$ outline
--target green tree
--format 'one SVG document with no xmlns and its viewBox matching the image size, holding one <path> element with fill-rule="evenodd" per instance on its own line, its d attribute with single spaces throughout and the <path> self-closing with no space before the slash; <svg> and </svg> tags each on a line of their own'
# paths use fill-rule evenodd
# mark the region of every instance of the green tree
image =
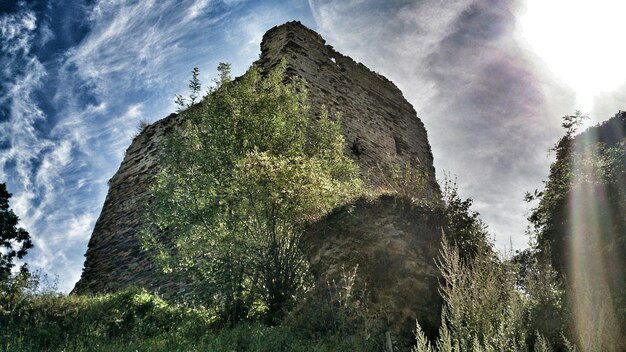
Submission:
<svg viewBox="0 0 626 352">
<path fill-rule="evenodd" d="M 444 180 L 442 199 L 443 203 L 442 212 L 446 227 L 446 234 L 451 242 L 457 247 L 462 257 L 466 259 L 472 258 L 480 254 L 487 258 L 487 252 L 492 258 L 495 254 L 493 250 L 492 245 L 489 241 L 489 234 L 486 225 L 478 212 L 471 210 L 473 202 L 472 198 L 462 199 L 458 193 L 458 188 L 456 181 L 452 181 L 448 176 Z"/>
<path fill-rule="evenodd" d="M 544 189 L 526 197 L 528 201 L 540 200 L 528 218 L 533 226 L 534 248 L 539 261 L 546 261 L 542 265 L 550 264 L 558 273 L 558 278 L 564 288 L 565 314 L 571 339 L 583 350 L 621 350 L 625 347 L 616 342 L 624 335 L 624 310 L 626 306 L 626 273 L 624 269 L 624 258 L 626 254 L 626 161 L 626 141 L 623 136 L 626 131 L 626 118 L 624 114 L 619 114 L 602 125 L 591 128 L 576 137 L 575 130 L 586 117 L 578 112 L 574 115 L 564 117 L 565 134 L 555 146 L 557 160 L 551 165 L 549 179 Z"/>
<path fill-rule="evenodd" d="M 28 249 L 34 247 L 29 234 L 25 229 L 18 227 L 19 219 L 9 207 L 9 200 L 12 195 L 6 190 L 6 184 L 2 183 L 0 185 L 0 283 L 9 278 L 11 271 L 15 264 L 13 262 L 15 258 L 20 259 L 24 257 L 27 253 Z"/>
<path fill-rule="evenodd" d="M 218 65 L 219 79 L 215 82 L 220 86 L 231 81 L 232 80 L 231 73 L 231 64 L 229 63 L 219 63 Z"/>
<path fill-rule="evenodd" d="M 163 167 L 151 187 L 153 197 L 143 238 L 146 246 L 157 251 L 159 260 L 165 270 L 183 272 L 200 282 L 204 300 L 222 314 L 223 319 L 231 324 L 252 313 L 250 309 L 259 311 L 271 321 L 278 320 L 304 287 L 308 267 L 299 246 L 304 224 L 353 199 L 360 192 L 361 184 L 357 167 L 343 152 L 344 143 L 339 123 L 324 113 L 316 120 L 312 120 L 304 83 L 296 79 L 286 82 L 284 62 L 264 77 L 255 65 L 236 82 L 230 81 L 230 65 L 220 65 L 218 87 L 200 103 L 183 112 L 186 124 L 165 141 L 162 154 Z"/>
<path fill-rule="evenodd" d="M 201 90 L 201 85 L 199 77 L 199 71 L 198 67 L 194 67 L 192 71 L 192 78 L 189 82 L 189 88 L 191 93 L 189 97 L 191 105 L 195 104 L 200 97 L 199 95 Z"/>
</svg>

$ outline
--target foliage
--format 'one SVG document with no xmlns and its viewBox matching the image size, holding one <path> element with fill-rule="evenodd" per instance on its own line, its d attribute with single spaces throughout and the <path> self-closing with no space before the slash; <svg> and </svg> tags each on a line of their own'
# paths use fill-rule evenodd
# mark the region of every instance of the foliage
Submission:
<svg viewBox="0 0 626 352">
<path fill-rule="evenodd" d="M 98 350 L 104 346 L 112 339 L 129 340 L 133 338 L 148 338 L 156 336 L 169 336 L 187 339 L 203 334 L 209 326 L 210 322 L 209 316 L 201 310 L 171 305 L 157 297 L 140 290 L 132 290 L 109 295 L 95 296 L 64 296 L 54 293 L 34 294 L 23 291 L 20 306 L 14 306 L 10 312 L 0 312 L 1 325 L 8 328 L 1 331 L 0 341 L 5 341 L 0 346 L 0 350 L 59 350 L 83 344 L 90 350 Z"/>
<path fill-rule="evenodd" d="M 414 351 L 550 351 L 554 350 L 613 351 L 622 350 L 620 326 L 624 323 L 619 317 L 624 298 L 622 268 L 613 268 L 612 264 L 623 262 L 623 241 L 626 199 L 624 156 L 626 152 L 624 141 L 606 145 L 602 138 L 616 140 L 612 137 L 603 137 L 600 132 L 593 131 L 581 136 L 573 136 L 577 128 L 586 117 L 578 112 L 574 115 L 564 117 L 565 135 L 554 148 L 557 153 L 557 160 L 551 167 L 550 179 L 544 190 L 527 195 L 527 201 L 541 200 L 529 218 L 534 228 L 532 248 L 517 253 L 511 260 L 497 261 L 481 248 L 475 256 L 465 257 L 460 249 L 444 245 L 441 262 L 443 278 L 441 292 L 445 301 L 439 338 L 434 344 L 428 340 L 418 324 Z M 462 202 L 454 192 L 444 190 L 444 203 L 461 211 L 462 216 L 453 217 L 461 232 L 472 229 L 472 213 L 468 211 L 472 201 Z M 445 193 L 453 195 L 454 202 L 445 201 Z"/>
<path fill-rule="evenodd" d="M 40 270 L 31 273 L 24 265 L 19 272 L 10 276 L 0 284 L 0 315 L 5 315 L 14 311 L 19 311 L 31 296 L 48 294 L 57 290 L 57 279 L 51 280 L 49 276 Z"/>
<path fill-rule="evenodd" d="M 566 131 L 566 137 L 572 137 L 579 127 L 583 125 L 584 121 L 589 119 L 588 115 L 584 115 L 580 110 L 576 110 L 574 115 L 567 115 L 562 117 L 563 121 L 561 125 Z"/>
<path fill-rule="evenodd" d="M 328 338 L 332 336 L 345 336 L 361 347 L 356 350 L 377 350 L 383 340 L 383 325 L 381 319 L 372 311 L 369 304 L 370 300 L 365 282 L 359 276 L 357 265 L 353 269 L 347 270 L 342 267 L 339 280 L 334 280 L 327 282 L 325 287 L 318 287 L 314 295 L 309 295 L 304 302 L 297 307 L 285 320 L 284 324 L 290 326 L 307 338 L 314 340 Z"/>
<path fill-rule="evenodd" d="M 506 351 L 523 350 L 525 341 L 522 330 L 524 302 L 514 287 L 512 268 L 505 263 L 493 263 L 490 258 L 484 257 L 482 253 L 476 256 L 470 261 L 463 261 L 457 249 L 448 245 L 444 237 L 441 254 L 440 269 L 442 273 L 444 283 L 441 288 L 441 293 L 446 303 L 442 316 L 442 325 L 447 326 L 451 333 L 453 338 L 462 350 L 471 350 L 476 343 L 486 348 L 491 347 L 495 350 Z"/>
<path fill-rule="evenodd" d="M 10 311 L 0 311 L 0 351 L 99 351 L 288 351 L 373 351 L 364 342 L 351 336 L 335 334 L 312 339 L 288 326 L 267 327 L 257 324 L 240 324 L 233 328 L 220 330 L 215 328 L 214 319 L 209 312 L 201 307 L 192 308 L 168 303 L 160 298 L 141 290 L 129 290 L 114 294 L 95 296 L 66 296 L 49 292 L 44 294 L 24 294 L 21 298 L 23 304 Z"/>
<path fill-rule="evenodd" d="M 381 179 L 377 180 L 374 176 L 370 176 L 370 183 L 373 184 L 381 183 L 380 190 L 373 190 L 373 195 L 388 194 L 397 196 L 397 197 L 409 200 L 413 205 L 424 207 L 431 207 L 440 203 L 439 200 L 440 194 L 431 190 L 431 186 L 428 181 L 428 173 L 415 165 L 407 164 L 385 167 L 379 166 L 375 175 Z"/>
<path fill-rule="evenodd" d="M 515 279 L 517 287 L 524 296 L 527 306 L 529 331 L 537 331 L 537 336 L 528 336 L 528 341 L 532 343 L 539 336 L 553 348 L 562 347 L 562 336 L 567 333 L 566 315 L 567 309 L 565 302 L 565 289 L 556 271 L 549 262 L 540 259 L 535 249 L 529 248 L 522 251 L 517 251 L 511 259 L 511 263 L 515 265 L 516 271 Z"/>
<path fill-rule="evenodd" d="M 13 262 L 15 258 L 20 259 L 24 257 L 29 249 L 34 247 L 29 234 L 25 229 L 18 227 L 19 219 L 9 207 L 9 200 L 12 195 L 7 191 L 5 183 L 0 183 L 0 283 L 8 279 L 15 264 Z"/>
<path fill-rule="evenodd" d="M 442 244 L 441 257 L 439 266 L 443 276 L 440 291 L 445 302 L 441 317 L 442 321 L 438 339 L 433 343 L 427 339 L 418 322 L 416 332 L 416 344 L 412 352 L 467 351 L 552 351 L 553 343 L 535 330 L 534 321 L 529 319 L 539 307 L 536 302 L 544 289 L 537 287 L 538 283 L 529 283 L 524 290 L 520 290 L 516 282 L 518 270 L 513 261 L 493 261 L 492 257 L 481 253 L 470 259 L 463 259 L 457 247 L 450 245 L 444 237 Z"/>
<path fill-rule="evenodd" d="M 178 111 L 179 113 L 186 109 L 191 107 L 197 103 L 200 99 L 201 83 L 199 77 L 199 67 L 194 67 L 192 71 L 192 77 L 189 82 L 188 86 L 190 91 L 189 97 L 185 97 L 181 95 L 176 95 L 175 102 L 179 107 Z"/>
<path fill-rule="evenodd" d="M 311 119 L 305 85 L 296 79 L 285 83 L 284 62 L 265 76 L 254 66 L 236 82 L 230 82 L 230 66 L 221 64 L 219 86 L 200 102 L 184 112 L 185 125 L 165 141 L 162 153 L 163 167 L 151 187 L 152 201 L 143 233 L 144 245 L 158 253 L 159 262 L 166 271 L 184 272 L 200 283 L 203 302 L 221 313 L 224 322 L 232 324 L 244 318 L 260 314 L 275 323 L 304 289 L 308 268 L 299 247 L 303 224 L 323 215 L 338 205 L 348 202 L 360 192 L 361 184 L 357 167 L 343 152 L 343 139 L 338 122 L 324 113 L 315 121 Z M 193 95 L 197 86 L 190 85 Z"/>
<path fill-rule="evenodd" d="M 463 258 L 471 258 L 482 255 L 490 256 L 495 254 L 489 241 L 489 235 L 486 225 L 480 217 L 478 212 L 471 210 L 473 202 L 472 198 L 462 199 L 458 193 L 458 188 L 456 181 L 452 181 L 450 177 L 445 177 L 443 184 L 443 207 L 442 211 L 446 227 L 446 234 L 451 242 L 455 244 Z"/>
<path fill-rule="evenodd" d="M 534 250 L 541 265 L 550 265 L 556 270 L 563 293 L 561 300 L 567 303 L 561 305 L 562 324 L 567 324 L 569 337 L 583 350 L 618 350 L 626 346 L 616 343 L 626 331 L 624 327 L 626 323 L 623 312 L 626 306 L 626 274 L 622 261 L 626 253 L 626 163 L 624 158 L 626 149 L 623 133 L 626 129 L 619 115 L 600 126 L 593 127 L 580 135 L 574 136 L 575 129 L 586 117 L 578 112 L 574 115 L 564 117 L 565 134 L 555 146 L 557 160 L 551 165 L 549 179 L 544 190 L 527 195 L 527 201 L 540 200 L 528 218 L 533 226 Z"/>
</svg>

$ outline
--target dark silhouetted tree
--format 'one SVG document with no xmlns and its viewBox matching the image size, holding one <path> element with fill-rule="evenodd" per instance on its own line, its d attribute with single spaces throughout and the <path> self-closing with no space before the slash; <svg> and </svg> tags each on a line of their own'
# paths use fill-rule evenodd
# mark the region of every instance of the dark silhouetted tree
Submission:
<svg viewBox="0 0 626 352">
<path fill-rule="evenodd" d="M 29 233 L 18 225 L 19 219 L 9 207 L 9 199 L 12 195 L 6 190 L 6 184 L 2 183 L 0 186 L 0 282 L 4 281 L 11 275 L 11 270 L 14 266 L 14 258 L 22 259 L 26 254 L 28 249 L 32 248 L 33 246 Z"/>
</svg>

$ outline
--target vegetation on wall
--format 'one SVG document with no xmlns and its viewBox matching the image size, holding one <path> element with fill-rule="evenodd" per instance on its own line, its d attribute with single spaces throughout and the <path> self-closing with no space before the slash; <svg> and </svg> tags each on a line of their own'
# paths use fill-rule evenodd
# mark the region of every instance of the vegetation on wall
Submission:
<svg viewBox="0 0 626 352">
<path fill-rule="evenodd" d="M 184 111 L 185 125 L 167 139 L 162 152 L 163 168 L 154 181 L 151 191 L 153 197 L 143 233 L 144 246 L 158 253 L 158 261 L 166 271 L 185 272 L 199 284 L 196 297 L 215 310 L 226 324 L 232 325 L 245 318 L 259 315 L 272 322 L 278 322 L 294 301 L 306 288 L 307 264 L 299 246 L 304 224 L 323 215 L 338 205 L 345 204 L 359 194 L 362 185 L 357 166 L 343 152 L 344 143 L 339 122 L 324 113 L 317 120 L 311 119 L 305 85 L 296 79 L 285 83 L 284 62 L 263 77 L 258 67 L 253 67 L 235 82 L 231 82 L 227 65 L 220 65 L 220 85 L 201 101 L 194 105 L 200 87 L 195 69 L 190 85 L 191 95 L 189 109 Z M 179 96 L 176 100 L 185 105 L 185 100 Z"/>
</svg>

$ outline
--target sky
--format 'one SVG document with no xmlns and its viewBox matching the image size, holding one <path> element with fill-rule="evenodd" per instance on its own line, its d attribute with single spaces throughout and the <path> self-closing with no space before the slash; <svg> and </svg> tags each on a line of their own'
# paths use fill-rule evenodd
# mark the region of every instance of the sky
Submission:
<svg viewBox="0 0 626 352">
<path fill-rule="evenodd" d="M 336 49 L 392 80 L 415 108 L 427 129 L 439 180 L 447 174 L 456 177 L 461 195 L 474 199 L 474 207 L 488 224 L 497 248 L 525 248 L 528 243 L 526 218 L 531 205 L 523 202 L 524 193 L 542 187 L 554 155 L 548 151 L 561 134 L 560 117 L 581 109 L 591 116 L 590 125 L 607 119 L 626 106 L 626 65 L 620 65 L 623 55 L 619 14 L 624 12 L 615 1 L 542 0 L 343 0 L 259 0 L 56 0 L 22 1 L 0 0 L 0 179 L 13 195 L 10 205 L 33 238 L 35 246 L 26 258 L 30 267 L 58 277 L 58 289 L 67 293 L 79 279 L 89 238 L 102 207 L 110 179 L 116 171 L 141 121 L 153 122 L 176 110 L 174 95 L 185 94 L 192 67 L 200 67 L 202 82 L 212 82 L 219 62 L 231 62 L 235 76 L 243 73 L 257 57 L 263 32 L 288 20 L 298 20 L 322 35 Z"/>
</svg>

